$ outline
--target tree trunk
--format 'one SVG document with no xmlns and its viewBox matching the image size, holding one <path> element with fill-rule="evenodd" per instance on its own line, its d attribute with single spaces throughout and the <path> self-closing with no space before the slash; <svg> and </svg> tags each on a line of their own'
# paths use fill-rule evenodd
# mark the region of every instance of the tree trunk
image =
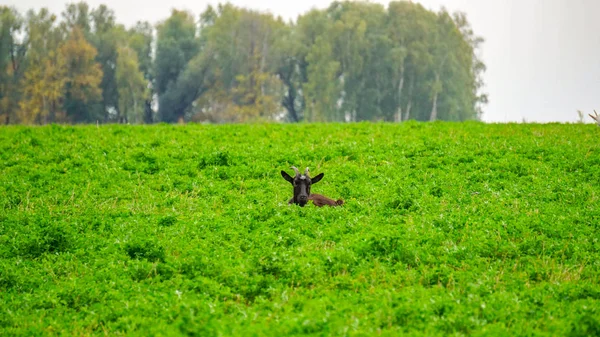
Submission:
<svg viewBox="0 0 600 337">
<path fill-rule="evenodd" d="M 437 91 L 434 95 L 432 109 L 430 116 L 430 121 L 435 121 L 437 118 L 437 100 L 438 94 Z"/>
<path fill-rule="evenodd" d="M 405 121 L 409 119 L 410 117 L 410 112 L 412 104 L 412 93 L 414 85 L 414 78 L 411 77 L 409 85 L 408 97 L 408 101 L 407 106 L 405 111 L 405 115 L 403 119 Z"/>
<path fill-rule="evenodd" d="M 138 109 L 137 100 L 134 94 L 133 97 L 133 103 L 134 119 L 134 123 L 138 123 Z"/>
<path fill-rule="evenodd" d="M 153 115 L 151 98 L 146 100 L 145 99 L 144 110 L 144 119 L 143 117 L 144 123 L 151 124 L 153 123 Z"/>
<path fill-rule="evenodd" d="M 404 66 L 401 67 L 399 86 L 398 87 L 398 106 L 397 111 L 395 117 L 395 122 L 401 122 L 402 120 L 402 108 L 401 104 L 402 104 L 401 96 L 404 84 Z"/>
<path fill-rule="evenodd" d="M 260 66 L 260 76 L 261 74 L 261 77 L 265 70 L 266 64 L 266 59 L 268 51 L 268 43 L 267 39 L 268 37 L 268 33 L 266 33 L 263 39 L 262 46 Z M 265 96 L 265 81 L 261 79 L 260 86 L 260 92 L 261 98 Z M 266 111 L 266 106 L 262 105 L 262 107 L 263 111 L 261 111 L 261 115 L 266 116 L 268 111 Z M 268 116 L 269 118 L 273 116 Z"/>
<path fill-rule="evenodd" d="M 294 122 L 299 122 L 299 117 L 294 105 L 296 97 L 294 91 L 292 87 L 288 87 L 288 96 L 283 98 L 282 104 L 284 108 L 286 108 L 291 118 Z"/>
<path fill-rule="evenodd" d="M 293 122 L 300 122 L 299 110 L 298 112 L 295 107 L 295 103 L 297 98 L 297 92 L 292 79 L 294 72 L 294 65 L 293 61 L 290 66 L 288 71 L 285 71 L 285 68 L 281 68 L 278 73 L 279 77 L 287 88 L 288 93 L 287 96 L 282 99 L 282 106 L 287 110 L 290 117 Z M 290 60 L 285 62 L 291 62 Z M 301 106 L 301 111 L 303 110 Z"/>
<path fill-rule="evenodd" d="M 439 91 L 437 88 L 437 84 L 439 83 L 439 73 L 436 73 L 436 80 L 435 84 L 436 88 L 434 90 L 434 94 L 433 99 L 432 108 L 430 116 L 430 121 L 435 121 L 437 118 L 437 103 Z"/>
<path fill-rule="evenodd" d="M 409 119 L 410 117 L 410 112 L 412 103 L 412 99 L 409 99 L 405 113 L 404 119 L 403 120 L 405 121 Z"/>
<path fill-rule="evenodd" d="M 49 118 L 50 122 L 53 123 L 55 122 L 56 118 L 56 101 L 54 100 L 52 100 L 50 109 Z"/>
<path fill-rule="evenodd" d="M 439 68 L 435 73 L 434 93 L 433 97 L 432 108 L 430 116 L 430 121 L 435 121 L 437 118 L 437 104 L 438 96 L 441 90 L 440 75 L 444 68 L 448 55 L 446 54 L 442 59 L 440 63 Z"/>
<path fill-rule="evenodd" d="M 45 96 L 42 96 L 42 110 L 41 110 L 45 116 L 44 116 L 43 121 L 42 123 L 42 118 L 40 118 L 40 124 L 48 124 L 49 114 L 46 112 L 50 109 L 47 109 L 46 98 Z"/>
<path fill-rule="evenodd" d="M 261 74 L 265 72 L 266 64 L 266 60 L 268 52 L 268 33 L 266 33 L 263 39 L 262 44 L 261 56 L 260 65 L 260 72 Z M 262 92 L 260 93 L 264 94 L 264 88 L 261 88 Z"/>
</svg>

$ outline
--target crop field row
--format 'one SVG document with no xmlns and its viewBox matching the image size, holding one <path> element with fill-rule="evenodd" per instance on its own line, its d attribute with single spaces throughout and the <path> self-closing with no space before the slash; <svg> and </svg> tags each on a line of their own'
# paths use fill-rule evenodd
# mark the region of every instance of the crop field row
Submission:
<svg viewBox="0 0 600 337">
<path fill-rule="evenodd" d="M 406 123 L 206 125 L 86 126 L 2 127 L 0 136 L 0 335 L 54 335 L 335 336 L 596 336 L 600 333 L 600 130 L 593 125 L 552 124 Z M 289 206 L 293 187 L 279 175 L 282 169 L 292 174 L 291 165 L 326 175 L 311 191 L 346 202 L 340 207 Z"/>
</svg>

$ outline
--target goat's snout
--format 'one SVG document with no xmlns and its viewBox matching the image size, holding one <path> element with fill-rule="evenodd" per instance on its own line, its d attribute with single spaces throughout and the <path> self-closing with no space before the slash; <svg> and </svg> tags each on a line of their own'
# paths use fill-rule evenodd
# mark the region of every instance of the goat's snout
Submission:
<svg viewBox="0 0 600 337">
<path fill-rule="evenodd" d="M 304 195 L 299 195 L 299 197 L 298 197 L 300 201 L 308 201 L 308 195 L 302 194 Z"/>
</svg>

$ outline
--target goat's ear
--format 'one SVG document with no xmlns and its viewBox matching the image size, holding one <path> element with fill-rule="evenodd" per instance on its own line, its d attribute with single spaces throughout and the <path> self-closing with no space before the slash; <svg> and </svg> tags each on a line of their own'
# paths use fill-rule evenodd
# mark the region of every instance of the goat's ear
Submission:
<svg viewBox="0 0 600 337">
<path fill-rule="evenodd" d="M 281 173 L 282 177 L 289 182 L 293 184 L 293 178 L 286 172 L 282 170 Z"/>
<path fill-rule="evenodd" d="M 323 178 L 324 174 L 325 173 L 321 173 L 316 176 L 312 178 L 311 179 L 311 183 L 314 184 L 318 182 Z"/>
</svg>

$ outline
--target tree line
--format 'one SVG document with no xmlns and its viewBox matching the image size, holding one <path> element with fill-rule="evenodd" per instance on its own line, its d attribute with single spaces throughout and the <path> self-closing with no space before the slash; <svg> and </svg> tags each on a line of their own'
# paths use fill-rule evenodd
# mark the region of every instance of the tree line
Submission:
<svg viewBox="0 0 600 337">
<path fill-rule="evenodd" d="M 143 123 L 188 121 L 222 123 L 239 123 L 270 120 L 321 122 L 342 121 L 466 120 L 479 118 L 487 97 L 482 91 L 484 64 L 477 54 L 483 39 L 474 34 L 464 13 L 450 13 L 443 8 L 436 12 L 428 10 L 419 4 L 405 1 L 391 2 L 388 6 L 360 1 L 333 1 L 327 9 L 314 9 L 289 22 L 271 14 L 227 4 L 207 7 L 197 18 L 190 12 L 173 9 L 168 18 L 155 24 L 140 22 L 128 28 L 116 21 L 115 13 L 104 4 L 92 9 L 86 2 L 68 4 L 59 17 L 44 8 L 20 13 L 12 7 L 0 6 L 0 121 L 6 124 L 87 123 Z"/>
</svg>

